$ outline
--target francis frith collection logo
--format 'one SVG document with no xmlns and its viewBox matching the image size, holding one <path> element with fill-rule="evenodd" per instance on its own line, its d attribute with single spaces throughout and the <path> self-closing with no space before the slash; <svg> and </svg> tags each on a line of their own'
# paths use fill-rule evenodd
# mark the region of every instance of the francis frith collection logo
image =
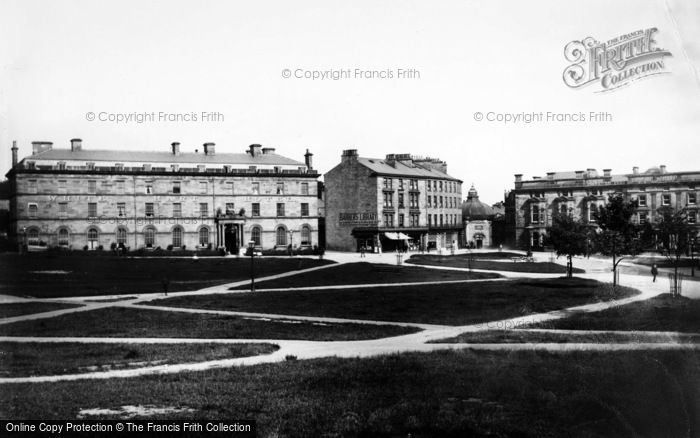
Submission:
<svg viewBox="0 0 700 438">
<path fill-rule="evenodd" d="M 601 88 L 595 92 L 605 92 L 614 90 L 627 85 L 637 80 L 654 75 L 667 73 L 664 61 L 664 56 L 672 56 L 670 52 L 657 46 L 654 38 L 657 28 L 649 28 L 621 35 L 605 42 L 600 42 L 591 37 L 570 42 L 565 47 L 565 57 L 571 64 L 564 70 L 563 79 L 566 85 L 573 89 L 595 84 Z"/>
</svg>

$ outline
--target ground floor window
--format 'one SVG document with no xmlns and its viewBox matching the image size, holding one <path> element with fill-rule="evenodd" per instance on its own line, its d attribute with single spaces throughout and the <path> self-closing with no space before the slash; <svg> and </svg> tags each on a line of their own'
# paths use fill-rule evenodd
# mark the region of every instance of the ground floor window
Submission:
<svg viewBox="0 0 700 438">
<path fill-rule="evenodd" d="M 39 243 L 39 230 L 36 228 L 30 228 L 27 232 L 27 244 L 30 245 L 38 245 Z"/>
<path fill-rule="evenodd" d="M 181 247 L 182 245 L 182 228 L 180 227 L 175 227 L 172 232 L 172 243 L 173 247 Z"/>
<path fill-rule="evenodd" d="M 311 245 L 311 231 L 310 227 L 305 225 L 301 229 L 301 245 L 307 245 L 305 246 Z"/>
<path fill-rule="evenodd" d="M 99 242 L 98 244 L 99 238 L 99 231 L 95 228 L 89 228 L 87 233 L 88 245 L 89 249 L 97 249 Z"/>
<path fill-rule="evenodd" d="M 199 245 L 202 246 L 207 246 L 209 243 L 209 229 L 206 227 L 201 227 L 199 231 Z"/>
<path fill-rule="evenodd" d="M 127 237 L 127 230 L 124 228 L 122 228 L 121 227 L 117 229 L 116 236 L 116 240 L 118 245 L 126 245 Z"/>
<path fill-rule="evenodd" d="M 151 228 L 146 228 L 144 232 L 145 243 L 146 247 L 150 248 L 154 246 L 155 244 L 155 229 Z"/>
<path fill-rule="evenodd" d="M 286 246 L 287 244 L 287 236 L 286 229 L 283 227 L 278 227 L 276 231 L 276 245 L 281 246 Z"/>
<path fill-rule="evenodd" d="M 251 229 L 251 239 L 254 243 L 255 246 L 261 246 L 261 237 L 262 231 L 260 227 L 256 226 Z"/>
<path fill-rule="evenodd" d="M 61 228 L 58 233 L 58 245 L 61 246 L 67 246 L 69 245 L 69 241 L 70 239 L 68 230 L 64 228 Z"/>
</svg>

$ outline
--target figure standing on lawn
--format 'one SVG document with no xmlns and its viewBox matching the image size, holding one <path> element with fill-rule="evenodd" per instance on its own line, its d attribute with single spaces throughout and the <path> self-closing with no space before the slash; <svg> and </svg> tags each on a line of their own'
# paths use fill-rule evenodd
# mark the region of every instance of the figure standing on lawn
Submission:
<svg viewBox="0 0 700 438">
<path fill-rule="evenodd" d="M 652 268 L 651 269 L 651 273 L 653 277 L 653 282 L 655 282 L 658 274 L 658 269 L 656 264 L 653 264 Z"/>
</svg>

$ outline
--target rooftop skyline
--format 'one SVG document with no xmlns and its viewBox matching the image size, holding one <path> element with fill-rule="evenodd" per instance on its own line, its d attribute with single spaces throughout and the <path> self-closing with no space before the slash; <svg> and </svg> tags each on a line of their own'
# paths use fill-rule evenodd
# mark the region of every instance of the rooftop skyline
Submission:
<svg viewBox="0 0 700 438">
<path fill-rule="evenodd" d="M 217 154 L 238 153 L 254 143 L 276 148 L 280 155 L 301 161 L 307 148 L 314 153 L 314 168 L 323 174 L 338 164 L 344 149 L 358 149 L 360 156 L 381 158 L 393 152 L 441 158 L 451 176 L 478 187 L 481 200 L 490 204 L 501 201 L 504 190 L 513 189 L 514 174 L 545 177 L 547 172 L 610 168 L 615 175 L 666 164 L 670 172 L 696 170 L 700 161 L 700 82 L 698 78 L 700 51 L 699 4 L 690 0 L 602 1 L 566 4 L 552 0 L 529 2 L 412 2 L 408 3 L 309 1 L 294 4 L 278 1 L 254 3 L 174 1 L 170 2 L 94 2 L 75 0 L 56 2 L 0 0 L 3 12 L 0 18 L 0 173 L 10 168 L 12 141 L 17 139 L 21 156 L 30 155 L 32 140 L 53 141 L 55 149 L 68 147 L 70 138 L 82 137 L 86 148 L 167 152 L 171 142 L 180 142 L 183 152 L 202 148 L 203 142 L 216 142 Z M 663 58 L 666 73 L 650 76 L 610 92 L 596 93 L 592 87 L 568 88 L 562 74 L 569 64 L 563 52 L 569 42 L 590 37 L 603 41 L 654 27 L 655 44 L 671 54 Z"/>
</svg>

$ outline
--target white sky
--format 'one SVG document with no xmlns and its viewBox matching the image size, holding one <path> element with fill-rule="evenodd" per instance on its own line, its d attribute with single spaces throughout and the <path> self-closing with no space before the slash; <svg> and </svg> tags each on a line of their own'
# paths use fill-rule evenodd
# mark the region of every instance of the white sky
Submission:
<svg viewBox="0 0 700 438">
<path fill-rule="evenodd" d="M 604 1 L 331 1 L 64 1 L 0 0 L 0 173 L 9 170 L 11 140 L 18 140 L 21 157 L 31 153 L 31 140 L 54 141 L 54 147 L 68 148 L 70 138 L 81 137 L 85 148 L 168 150 L 170 142 L 181 141 L 183 150 L 192 150 L 207 141 L 217 142 L 217 152 L 242 152 L 251 142 L 276 147 L 278 153 L 302 161 L 306 147 L 314 153 L 315 167 L 324 174 L 339 162 L 342 149 L 357 148 L 361 156 L 382 157 L 389 152 L 436 156 L 448 162 L 448 172 L 468 184 L 475 183 L 483 201 L 491 203 L 502 200 L 503 191 L 513 187 L 513 174 L 543 175 L 548 171 L 611 167 L 616 174 L 666 163 L 670 171 L 700 169 L 700 2 L 694 0 Z M 602 41 L 648 27 L 657 27 L 656 44 L 674 54 L 664 60 L 669 74 L 648 78 L 612 93 L 594 93 L 592 87 L 573 90 L 564 85 L 561 74 L 568 64 L 563 54 L 566 43 L 590 36 Z M 614 117 L 611 123 L 549 123 L 510 125 L 473 121 L 474 112 L 572 112 L 607 111 Z M 224 122 L 118 124 L 85 120 L 87 111 L 112 113 L 217 111 L 224 114 Z M 281 77 L 283 69 L 419 69 L 420 79 L 314 81 Z"/>
</svg>

